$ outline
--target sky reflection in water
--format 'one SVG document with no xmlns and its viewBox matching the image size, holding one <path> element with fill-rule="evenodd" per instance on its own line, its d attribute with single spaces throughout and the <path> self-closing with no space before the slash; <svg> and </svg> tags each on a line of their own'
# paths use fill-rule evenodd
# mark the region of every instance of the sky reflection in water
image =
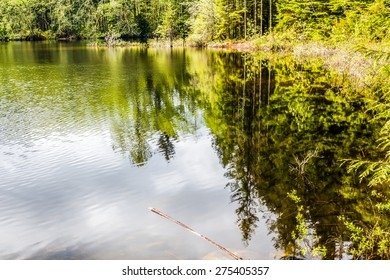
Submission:
<svg viewBox="0 0 390 280">
<path fill-rule="evenodd" d="M 1 77 L 0 94 L 1 103 L 0 110 L 0 258 L 7 259 L 188 259 L 230 258 L 211 245 L 172 223 L 148 211 L 149 206 L 157 208 L 182 221 L 215 241 L 246 258 L 273 258 L 275 251 L 263 219 L 248 247 L 241 241 L 241 233 L 236 224 L 235 203 L 231 203 L 230 190 L 225 187 L 228 181 L 213 147 L 211 133 L 202 120 L 202 111 L 171 89 L 178 86 L 179 72 L 183 80 L 189 80 L 183 69 L 188 66 L 188 54 L 177 52 L 172 55 L 165 51 L 146 53 L 118 50 L 98 50 L 69 45 L 15 43 L 0 46 Z M 161 130 L 175 149 L 167 158 L 161 150 Z M 144 138 L 146 150 L 132 150 L 137 140 L 127 140 L 134 136 Z M 174 104 L 168 104 L 170 94 L 175 94 Z M 152 127 L 153 117 L 161 127 Z M 166 72 L 173 77 L 169 81 L 162 73 Z M 194 56 L 203 57 L 204 53 L 194 52 Z M 134 162 L 132 151 L 138 157 Z M 165 92 L 160 96 L 156 91 Z"/>
</svg>

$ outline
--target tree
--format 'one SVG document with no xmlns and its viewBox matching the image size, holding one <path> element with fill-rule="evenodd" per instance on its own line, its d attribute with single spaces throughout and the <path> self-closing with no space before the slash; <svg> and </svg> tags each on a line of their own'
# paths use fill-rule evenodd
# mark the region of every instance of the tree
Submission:
<svg viewBox="0 0 390 280">
<path fill-rule="evenodd" d="M 157 30 L 157 33 L 164 38 L 165 38 L 169 39 L 170 45 L 170 47 L 173 47 L 173 42 L 174 38 L 178 35 L 178 29 L 176 24 L 177 12 L 172 2 L 173 1 L 168 1 L 164 13 L 164 17 L 162 22 L 159 26 Z"/>
<path fill-rule="evenodd" d="M 317 35 L 324 37 L 329 35 L 332 27 L 331 23 L 332 19 L 327 1 L 313 0 L 281 0 L 277 2 L 277 11 L 278 29 L 279 31 L 292 30 L 304 37 L 311 37 Z"/>
<path fill-rule="evenodd" d="M 389 0 L 276 0 L 161 0 L 157 1 L 147 0 L 20 0 L 2 0 L 0 4 L 0 38 L 7 39 L 79 38 L 111 38 L 112 40 L 137 38 L 144 42 L 155 35 L 168 39 L 172 43 L 174 39 L 181 38 L 184 42 L 188 36 L 193 42 L 203 45 L 213 40 L 246 39 L 256 34 L 293 32 L 301 39 L 326 39 L 330 37 L 345 40 L 351 36 L 365 38 L 371 41 L 381 41 L 389 37 L 387 26 Z"/>
<path fill-rule="evenodd" d="M 217 26 L 218 22 L 217 7 L 215 2 L 219 0 L 198 0 L 194 1 L 190 7 L 190 12 L 191 16 L 190 23 L 192 27 L 192 31 L 191 38 L 199 45 L 203 45 L 207 42 L 211 41 L 215 39 L 218 32 Z"/>
</svg>

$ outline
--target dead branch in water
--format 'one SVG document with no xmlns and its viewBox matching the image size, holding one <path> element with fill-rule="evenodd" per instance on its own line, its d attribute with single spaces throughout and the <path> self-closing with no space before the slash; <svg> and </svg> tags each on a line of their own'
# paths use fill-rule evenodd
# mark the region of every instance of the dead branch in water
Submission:
<svg viewBox="0 0 390 280">
<path fill-rule="evenodd" d="M 158 210 L 154 208 L 150 207 L 149 210 L 177 224 L 191 232 L 196 235 L 207 241 L 217 247 L 221 250 L 226 253 L 232 257 L 237 260 L 242 260 L 242 258 L 233 253 L 222 246 L 209 239 L 209 238 L 197 232 L 191 228 L 177 220 Z"/>
</svg>

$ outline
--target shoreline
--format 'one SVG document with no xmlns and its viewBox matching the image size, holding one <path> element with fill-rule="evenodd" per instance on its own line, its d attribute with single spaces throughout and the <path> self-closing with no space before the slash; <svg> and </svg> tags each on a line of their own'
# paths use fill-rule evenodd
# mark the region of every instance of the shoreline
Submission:
<svg viewBox="0 0 390 280">
<path fill-rule="evenodd" d="M 310 40 L 300 41 L 281 38 L 282 34 L 273 34 L 248 40 L 212 42 L 201 44 L 197 44 L 193 42 L 184 42 L 181 40 L 174 40 L 171 47 L 170 41 L 153 39 L 145 43 L 130 41 L 117 40 L 110 44 L 103 41 L 102 42 L 85 39 L 66 39 L 62 38 L 58 39 L 32 40 L 6 40 L 0 41 L 1 43 L 26 41 L 27 42 L 73 42 L 82 41 L 87 42 L 87 46 L 91 47 L 108 48 L 168 48 L 190 48 L 223 50 L 249 53 L 255 55 L 262 55 L 275 58 L 283 56 L 291 56 L 301 62 L 307 62 L 311 60 L 318 60 L 322 61 L 325 67 L 339 73 L 353 78 L 361 86 L 371 86 L 375 81 L 375 77 L 383 72 L 382 69 L 390 64 L 390 43 L 367 43 L 362 46 L 363 42 L 334 42 L 318 40 Z"/>
</svg>

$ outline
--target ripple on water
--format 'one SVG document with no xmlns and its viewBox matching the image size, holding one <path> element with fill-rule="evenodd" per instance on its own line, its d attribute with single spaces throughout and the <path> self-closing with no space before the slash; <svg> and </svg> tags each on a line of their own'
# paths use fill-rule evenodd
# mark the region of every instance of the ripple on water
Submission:
<svg viewBox="0 0 390 280">
<path fill-rule="evenodd" d="M 212 147 L 209 131 L 203 128 L 203 117 L 193 105 L 185 105 L 186 95 L 173 88 L 184 76 L 171 84 L 170 74 L 172 53 L 160 56 L 137 52 L 116 50 L 102 51 L 81 49 L 78 55 L 66 45 L 62 48 L 54 48 L 53 60 L 35 58 L 34 51 L 24 53 L 10 58 L 6 71 L 0 71 L 0 80 L 8 81 L 0 85 L 0 258 L 62 259 L 109 258 L 145 259 L 162 258 L 198 258 L 210 252 L 209 245 L 146 210 L 150 206 L 160 208 L 209 236 L 221 237 L 222 245 L 239 248 L 241 237 L 234 224 L 236 217 L 224 176 L 224 172 Z"/>
</svg>

